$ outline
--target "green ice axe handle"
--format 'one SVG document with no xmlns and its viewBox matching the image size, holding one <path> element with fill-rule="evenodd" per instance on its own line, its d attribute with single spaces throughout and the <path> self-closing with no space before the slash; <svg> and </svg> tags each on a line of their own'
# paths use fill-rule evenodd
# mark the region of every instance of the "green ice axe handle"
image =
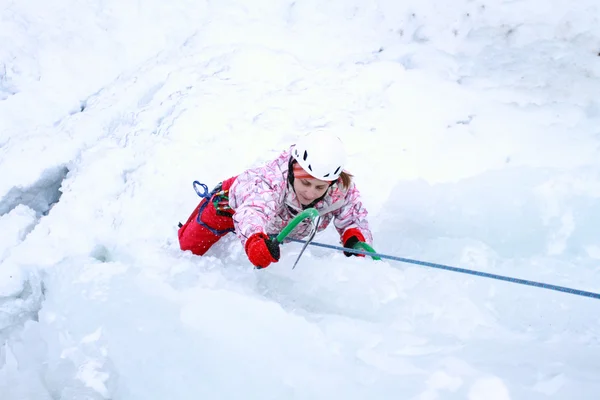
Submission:
<svg viewBox="0 0 600 400">
<path fill-rule="evenodd" d="M 376 251 L 368 244 L 364 242 L 358 241 L 353 247 L 354 249 L 359 250 L 363 250 L 367 252 L 376 253 Z M 373 255 L 374 256 L 371 256 L 373 260 L 381 260 L 381 258 L 377 256 Z"/>
<path fill-rule="evenodd" d="M 278 234 L 276 238 L 279 243 L 282 243 L 292 230 L 300 223 L 305 219 L 308 218 L 314 219 L 319 216 L 319 212 L 314 208 L 309 208 L 304 210 L 288 223 L 288 225 Z"/>
<path fill-rule="evenodd" d="M 315 208 L 310 208 L 303 211 L 290 221 L 286 227 L 277 235 L 276 240 L 280 243 L 282 243 L 292 230 L 300 223 L 307 218 L 315 219 L 319 216 L 319 212 Z M 363 250 L 367 252 L 376 253 L 376 252 L 368 243 L 358 241 L 352 248 L 359 250 Z M 377 256 L 372 256 L 372 260 L 381 260 L 381 258 Z"/>
</svg>

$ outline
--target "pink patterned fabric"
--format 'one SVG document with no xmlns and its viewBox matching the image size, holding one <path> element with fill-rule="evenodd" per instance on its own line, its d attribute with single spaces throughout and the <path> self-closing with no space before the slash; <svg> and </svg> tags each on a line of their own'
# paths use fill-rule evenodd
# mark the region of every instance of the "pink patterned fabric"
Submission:
<svg viewBox="0 0 600 400">
<path fill-rule="evenodd" d="M 238 176 L 229 191 L 229 204 L 235 211 L 233 218 L 236 233 L 244 247 L 247 238 L 256 233 L 278 234 L 293 218 L 297 213 L 302 211 L 301 205 L 292 187 L 288 181 L 288 167 L 292 146 L 289 150 L 282 152 L 279 157 L 263 166 L 247 170 Z M 372 244 L 372 236 L 367 219 L 367 211 L 361 201 L 359 191 L 353 182 L 347 190 L 336 184 L 329 189 L 326 195 L 315 207 L 321 214 L 321 221 L 317 231 L 325 230 L 332 221 L 341 238 L 346 229 L 357 228 L 364 234 L 367 243 Z M 301 239 L 309 235 L 311 231 L 311 221 L 305 220 L 296 227 L 287 237 Z"/>
</svg>

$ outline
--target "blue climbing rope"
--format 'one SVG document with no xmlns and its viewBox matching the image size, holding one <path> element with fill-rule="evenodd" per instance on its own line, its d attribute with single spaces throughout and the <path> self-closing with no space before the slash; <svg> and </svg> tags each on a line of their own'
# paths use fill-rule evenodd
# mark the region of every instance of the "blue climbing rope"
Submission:
<svg viewBox="0 0 600 400">
<path fill-rule="evenodd" d="M 488 278 L 510 282 L 525 285 L 537 287 L 591 298 L 600 299 L 600 293 L 596 293 L 575 289 L 539 282 L 505 276 L 450 266 L 423 261 L 371 252 L 367 252 L 362 250 L 352 249 L 315 242 L 309 242 L 310 245 L 359 254 L 363 254 L 367 256 L 377 256 L 381 258 L 429 267 L 467 274 Z M 303 240 L 287 238 L 286 240 L 302 243 L 306 242 Z"/>
</svg>

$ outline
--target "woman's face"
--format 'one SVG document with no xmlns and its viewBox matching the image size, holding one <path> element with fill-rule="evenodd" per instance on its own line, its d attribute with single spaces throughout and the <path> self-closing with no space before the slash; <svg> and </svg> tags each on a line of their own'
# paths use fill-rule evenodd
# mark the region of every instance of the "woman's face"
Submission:
<svg viewBox="0 0 600 400">
<path fill-rule="evenodd" d="M 294 189 L 299 200 L 302 205 L 307 205 L 316 199 L 322 196 L 327 190 L 329 188 L 330 182 L 314 179 L 303 178 L 301 179 L 294 179 Z"/>
</svg>

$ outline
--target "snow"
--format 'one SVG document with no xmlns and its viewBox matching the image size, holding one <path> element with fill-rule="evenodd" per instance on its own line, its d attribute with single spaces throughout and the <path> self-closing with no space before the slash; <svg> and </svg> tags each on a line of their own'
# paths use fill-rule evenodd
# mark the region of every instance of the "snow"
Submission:
<svg viewBox="0 0 600 400">
<path fill-rule="evenodd" d="M 176 231 L 198 202 L 191 183 L 196 179 L 209 186 L 276 156 L 302 134 L 326 124 L 340 131 L 349 153 L 349 164 L 370 214 L 375 249 L 382 253 L 600 293 L 600 244 L 597 226 L 600 215 L 600 6 L 594 1 L 439 1 L 350 0 L 286 2 L 262 0 L 247 4 L 238 0 L 156 2 L 73 0 L 20 2 L 8 0 L 0 13 L 0 266 L 0 398 L 4 400 L 261 398 L 334 399 L 596 399 L 600 388 L 600 302 L 594 299 L 393 261 L 346 258 L 339 252 L 310 245 L 293 271 L 301 244 L 284 244 L 281 261 L 262 271 L 252 269 L 238 241 L 230 234 L 201 258 L 179 250 Z M 337 245 L 337 235 L 333 228 L 316 236 L 315 242 Z"/>
</svg>

